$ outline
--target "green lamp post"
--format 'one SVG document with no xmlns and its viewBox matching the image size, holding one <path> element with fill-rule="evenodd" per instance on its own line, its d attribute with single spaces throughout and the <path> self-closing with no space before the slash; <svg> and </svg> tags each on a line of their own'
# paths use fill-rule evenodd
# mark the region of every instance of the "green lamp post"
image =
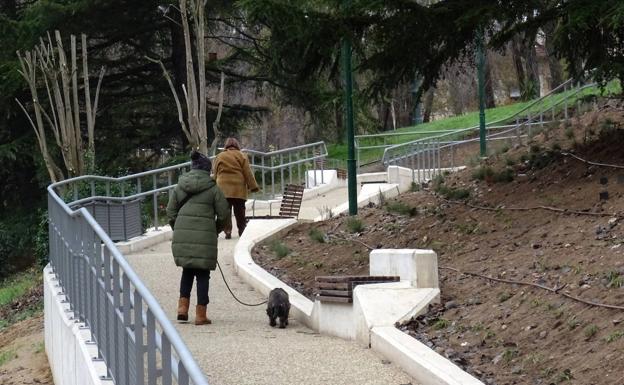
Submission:
<svg viewBox="0 0 624 385">
<path fill-rule="evenodd" d="M 352 52 L 350 38 L 346 35 L 342 40 L 341 51 L 342 65 L 342 69 L 344 81 L 344 93 L 345 115 L 347 134 L 348 154 L 347 159 L 348 191 L 349 215 L 357 215 L 357 196 L 355 147 L 354 138 L 355 134 L 354 123 L 352 93 L 352 73 L 351 58 Z M 343 0 L 343 11 L 347 15 L 351 4 L 351 0 Z"/>
</svg>

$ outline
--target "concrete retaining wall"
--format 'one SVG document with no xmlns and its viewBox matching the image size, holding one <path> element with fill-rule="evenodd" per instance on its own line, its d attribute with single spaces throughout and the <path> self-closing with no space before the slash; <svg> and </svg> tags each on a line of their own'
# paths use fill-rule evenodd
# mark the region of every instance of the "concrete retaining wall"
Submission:
<svg viewBox="0 0 624 385">
<path fill-rule="evenodd" d="M 113 381 L 104 379 L 106 375 L 106 367 L 103 361 L 95 360 L 97 353 L 97 346 L 91 342 L 91 333 L 83 324 L 75 322 L 73 318 L 73 314 L 69 309 L 69 304 L 65 302 L 65 298 L 57 282 L 56 277 L 49 265 L 43 270 L 44 282 L 44 324 L 45 348 L 55 385 L 112 385 Z"/>
</svg>

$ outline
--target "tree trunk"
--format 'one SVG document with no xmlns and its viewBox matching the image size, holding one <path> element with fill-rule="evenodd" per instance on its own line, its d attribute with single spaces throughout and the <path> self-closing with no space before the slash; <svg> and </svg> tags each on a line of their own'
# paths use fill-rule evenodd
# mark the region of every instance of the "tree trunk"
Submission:
<svg viewBox="0 0 624 385">
<path fill-rule="evenodd" d="M 510 43 L 512 58 L 516 72 L 518 84 L 518 87 L 521 91 L 526 81 L 526 76 L 524 68 L 522 61 L 522 50 L 521 37 L 515 34 Z"/>
<path fill-rule="evenodd" d="M 555 54 L 556 51 L 554 47 L 554 39 L 555 23 L 546 23 L 542 28 L 544 32 L 545 38 L 545 47 L 546 55 L 548 55 L 548 61 L 550 69 L 551 83 L 551 89 L 556 87 L 563 83 L 563 70 L 561 64 Z"/>
<path fill-rule="evenodd" d="M 532 97 L 539 96 L 540 85 L 538 64 L 537 55 L 535 47 L 535 41 L 536 37 L 535 35 L 531 35 L 524 40 L 524 55 L 526 66 L 527 81 L 531 83 L 536 93 Z"/>
<path fill-rule="evenodd" d="M 431 121 L 431 116 L 432 112 L 434 95 L 435 91 L 433 88 L 429 88 L 425 93 L 423 110 L 423 123 L 427 123 Z"/>
</svg>

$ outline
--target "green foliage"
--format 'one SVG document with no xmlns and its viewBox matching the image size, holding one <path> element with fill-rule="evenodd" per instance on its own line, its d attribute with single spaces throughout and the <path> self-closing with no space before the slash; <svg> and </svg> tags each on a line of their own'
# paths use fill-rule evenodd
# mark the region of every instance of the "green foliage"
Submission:
<svg viewBox="0 0 624 385">
<path fill-rule="evenodd" d="M 345 223 L 348 229 L 351 233 L 360 233 L 365 229 L 364 225 L 360 219 L 353 217 L 348 217 Z"/>
<path fill-rule="evenodd" d="M 514 359 L 519 356 L 519 351 L 516 349 L 509 348 L 504 351 L 502 357 L 504 362 L 508 364 L 509 363 Z"/>
<path fill-rule="evenodd" d="M 556 380 L 558 384 L 559 383 L 566 381 L 570 381 L 574 378 L 572 374 L 570 369 L 566 369 L 558 375 Z"/>
<path fill-rule="evenodd" d="M 444 185 L 443 185 L 435 192 L 437 192 L 447 199 L 452 200 L 464 200 L 470 198 L 470 193 L 467 189 L 457 188 L 450 188 Z"/>
<path fill-rule="evenodd" d="M 287 246 L 280 241 L 279 240 L 275 240 L 270 244 L 270 248 L 275 254 L 279 259 L 286 257 L 291 251 Z"/>
<path fill-rule="evenodd" d="M 415 216 L 419 210 L 415 207 L 412 207 L 400 201 L 394 201 L 386 203 L 385 207 L 387 211 L 395 213 L 402 215 Z"/>
<path fill-rule="evenodd" d="M 506 291 L 499 293 L 498 298 L 499 302 L 505 302 L 511 298 L 512 296 L 512 294 Z"/>
<path fill-rule="evenodd" d="M 614 331 L 611 333 L 606 337 L 605 338 L 605 342 L 610 343 L 614 342 L 624 337 L 624 331 L 616 330 L 618 331 Z"/>
<path fill-rule="evenodd" d="M 5 351 L 0 353 L 0 367 L 1 367 L 12 360 L 16 358 L 17 358 L 17 353 L 13 350 L 7 350 Z"/>
<path fill-rule="evenodd" d="M 414 182 L 412 182 L 410 186 L 410 191 L 412 192 L 416 192 L 420 191 L 421 188 L 419 184 Z"/>
<path fill-rule="evenodd" d="M 487 166 L 480 166 L 476 169 L 475 169 L 472 175 L 472 178 L 478 180 L 492 180 L 494 175 L 494 171 L 491 167 Z"/>
<path fill-rule="evenodd" d="M 587 340 L 591 338 L 597 333 L 599 329 L 598 329 L 597 325 L 593 324 L 589 325 L 584 329 L 584 334 Z"/>
<path fill-rule="evenodd" d="M 35 276 L 35 272 L 28 272 L 19 274 L 1 282 L 0 283 L 0 308 L 11 303 L 17 299 L 23 296 L 40 281 Z"/>
<path fill-rule="evenodd" d="M 617 271 L 610 271 L 605 274 L 605 278 L 606 278 L 608 282 L 607 287 L 612 288 L 619 288 L 624 287 L 624 276 L 623 276 Z"/>
<path fill-rule="evenodd" d="M 442 318 L 436 319 L 432 326 L 434 330 L 441 330 L 447 328 L 450 324 L 451 323 L 447 320 Z"/>
<path fill-rule="evenodd" d="M 325 243 L 325 239 L 326 235 L 323 232 L 316 228 L 312 228 L 309 232 L 309 235 L 311 239 L 319 243 Z"/>
</svg>

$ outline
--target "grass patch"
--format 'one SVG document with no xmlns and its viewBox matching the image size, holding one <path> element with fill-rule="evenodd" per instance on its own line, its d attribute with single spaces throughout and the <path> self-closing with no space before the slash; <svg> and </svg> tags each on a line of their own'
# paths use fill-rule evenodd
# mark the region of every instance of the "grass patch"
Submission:
<svg viewBox="0 0 624 385">
<path fill-rule="evenodd" d="M 446 199 L 453 200 L 462 200 L 470 198 L 470 191 L 466 189 L 449 187 L 445 185 L 444 176 L 439 175 L 434 178 L 432 182 L 433 190 L 440 195 Z"/>
<path fill-rule="evenodd" d="M 319 243 L 325 243 L 325 235 L 323 232 L 316 228 L 312 228 L 309 232 L 309 235 L 311 239 Z"/>
<path fill-rule="evenodd" d="M 599 329 L 598 329 L 597 325 L 593 324 L 589 325 L 584 329 L 584 334 L 587 340 L 591 338 L 597 333 Z"/>
<path fill-rule="evenodd" d="M 396 213 L 402 215 L 415 216 L 418 211 L 416 207 L 412 207 L 400 201 L 394 201 L 392 202 L 387 202 L 385 207 L 388 212 Z"/>
<path fill-rule="evenodd" d="M 624 331 L 619 331 L 619 330 L 611 333 L 606 337 L 605 338 L 605 342 L 610 343 L 614 342 L 624 337 Z"/>
<path fill-rule="evenodd" d="M 7 351 L 0 353 L 0 367 L 1 367 L 12 360 L 16 358 L 17 358 L 17 354 L 15 351 L 11 350 L 7 350 Z"/>
<path fill-rule="evenodd" d="M 45 342 L 43 341 L 41 341 L 34 344 L 33 343 L 34 353 L 38 354 L 41 353 L 43 353 L 45 350 Z"/>
<path fill-rule="evenodd" d="M 503 357 L 502 355 L 503 360 L 505 363 L 509 363 L 514 359 L 519 356 L 519 351 L 516 349 L 506 349 L 503 353 Z"/>
<path fill-rule="evenodd" d="M 473 172 L 472 177 L 473 179 L 478 180 L 489 182 L 502 183 L 508 183 L 514 180 L 514 171 L 510 168 L 506 168 L 500 172 L 494 171 L 491 167 L 487 166 L 480 166 Z M 513 166 L 513 161 L 511 163 Z"/>
<path fill-rule="evenodd" d="M 576 318 L 576 316 L 573 316 L 567 320 L 568 329 L 570 330 L 574 330 L 577 327 L 581 325 L 581 321 Z"/>
<path fill-rule="evenodd" d="M 512 294 L 506 291 L 499 293 L 498 298 L 499 302 L 505 302 L 511 298 L 512 296 Z"/>
<path fill-rule="evenodd" d="M 278 240 L 275 240 L 271 243 L 270 248 L 276 255 L 279 259 L 286 257 L 289 253 L 290 255 L 290 250 L 285 244 Z"/>
<path fill-rule="evenodd" d="M 572 374 L 570 369 L 565 369 L 564 371 L 560 373 L 557 377 L 556 382 L 559 383 L 572 380 L 574 378 Z"/>
<path fill-rule="evenodd" d="M 434 330 L 441 330 L 447 328 L 450 324 L 451 323 L 447 320 L 442 318 L 438 318 L 432 325 Z"/>
<path fill-rule="evenodd" d="M 358 218 L 350 217 L 345 222 L 348 229 L 351 233 L 359 233 L 363 231 L 364 229 L 364 225 L 361 220 L 358 219 Z"/>
<path fill-rule="evenodd" d="M 36 285 L 41 282 L 34 270 L 28 272 L 19 274 L 0 283 L 0 307 L 10 304 L 18 298 L 23 296 Z"/>
<path fill-rule="evenodd" d="M 619 288 L 624 287 L 624 278 L 619 272 L 615 271 L 609 271 L 609 272 L 605 274 L 605 278 L 609 281 L 607 285 L 607 287 L 612 288 Z"/>
</svg>

